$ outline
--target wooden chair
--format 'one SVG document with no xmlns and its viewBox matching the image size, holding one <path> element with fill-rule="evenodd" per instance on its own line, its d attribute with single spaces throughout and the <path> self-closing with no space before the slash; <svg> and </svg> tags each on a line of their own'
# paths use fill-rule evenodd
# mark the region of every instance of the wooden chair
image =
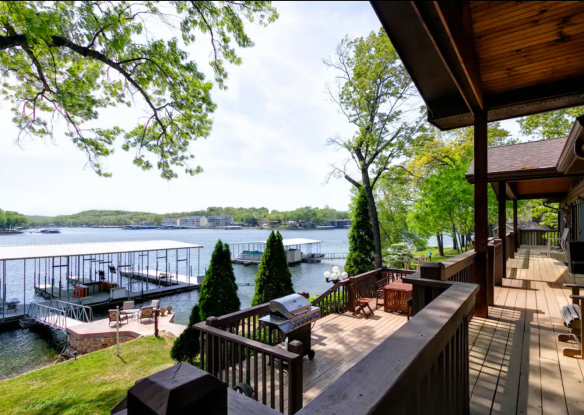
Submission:
<svg viewBox="0 0 584 415">
<path fill-rule="evenodd" d="M 355 299 L 357 306 L 353 312 L 353 316 L 355 316 L 361 312 L 362 312 L 365 318 L 370 318 L 368 317 L 375 314 L 369 303 L 375 299 L 369 298 L 363 296 L 360 289 L 358 284 L 356 288 L 357 292 L 357 298 Z M 366 309 L 369 309 L 369 313 L 366 312 Z"/>
<path fill-rule="evenodd" d="M 584 285 L 570 284 L 563 284 L 563 286 L 572 289 L 572 295 L 569 296 L 572 300 L 572 304 L 569 304 L 563 307 L 561 311 L 565 326 L 570 329 L 571 334 L 561 334 L 557 337 L 559 341 L 566 342 L 573 340 L 578 344 L 578 348 L 565 348 L 563 351 L 564 356 L 571 357 L 579 356 L 580 358 L 584 358 L 584 354 L 582 346 L 582 308 L 584 305 L 584 296 L 580 295 L 579 289 L 584 289 Z"/>
<path fill-rule="evenodd" d="M 154 317 L 154 308 L 151 306 L 146 306 L 148 307 L 143 307 L 141 308 L 139 316 L 140 321 L 141 323 L 143 319 L 153 319 Z"/>
<path fill-rule="evenodd" d="M 117 323 L 118 319 L 118 311 L 119 310 L 116 309 L 112 310 L 108 310 L 108 317 L 109 321 L 108 324 L 111 328 L 111 323 Z M 120 324 L 124 321 L 128 322 L 128 315 L 120 312 L 119 315 L 119 320 Z"/>
<path fill-rule="evenodd" d="M 569 228 L 565 228 L 564 230 L 561 238 L 548 238 L 547 250 L 548 258 L 551 258 L 551 252 L 552 246 L 554 246 L 559 243 L 560 248 L 564 252 L 566 252 L 566 244 L 569 234 Z"/>
</svg>

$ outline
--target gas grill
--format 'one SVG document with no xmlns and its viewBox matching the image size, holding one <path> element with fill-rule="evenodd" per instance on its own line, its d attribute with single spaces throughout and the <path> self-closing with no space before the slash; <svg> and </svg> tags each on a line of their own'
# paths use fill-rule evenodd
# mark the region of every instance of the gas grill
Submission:
<svg viewBox="0 0 584 415">
<path fill-rule="evenodd" d="M 320 308 L 312 306 L 305 297 L 298 294 L 293 294 L 270 301 L 269 306 L 270 314 L 259 319 L 274 328 L 279 330 L 286 335 L 286 346 L 290 342 L 296 340 L 302 342 L 302 350 L 293 350 L 303 356 L 307 355 L 310 359 L 314 358 L 314 351 L 311 350 L 311 323 L 320 318 Z"/>
</svg>

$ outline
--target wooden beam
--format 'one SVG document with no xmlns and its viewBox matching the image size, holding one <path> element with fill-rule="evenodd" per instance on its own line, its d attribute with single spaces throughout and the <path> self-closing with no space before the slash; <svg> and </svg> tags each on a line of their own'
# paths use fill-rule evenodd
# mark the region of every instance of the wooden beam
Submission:
<svg viewBox="0 0 584 415">
<path fill-rule="evenodd" d="M 433 1 L 434 5 L 448 35 L 462 67 L 467 80 L 475 96 L 476 101 L 481 109 L 484 109 L 482 83 L 472 28 L 472 21 L 468 2 L 440 1 Z"/>
<path fill-rule="evenodd" d="M 479 285 L 479 292 L 477 292 L 475 314 L 479 317 L 488 318 L 487 287 L 487 256 L 488 220 L 487 163 L 487 115 L 485 111 L 478 109 L 475 110 L 474 125 L 474 174 L 475 184 L 474 188 L 475 206 L 475 275 L 474 282 Z"/>
<path fill-rule="evenodd" d="M 506 188 L 506 192 L 508 200 L 517 200 L 518 196 L 517 187 L 517 183 L 509 183 L 508 181 Z"/>
<path fill-rule="evenodd" d="M 506 225 L 506 203 L 507 199 L 506 192 L 500 190 L 498 197 L 498 236 L 502 243 L 502 252 L 503 252 L 501 264 L 502 264 L 502 276 L 505 277 L 506 275 L 506 256 L 508 245 L 506 236 L 507 232 Z M 499 187 L 501 190 L 506 188 L 506 182 L 499 182 Z"/>
<path fill-rule="evenodd" d="M 518 218 L 518 202 L 517 200 L 513 200 L 513 218 L 514 240 L 514 252 L 517 252 L 519 247 L 519 239 Z"/>
</svg>

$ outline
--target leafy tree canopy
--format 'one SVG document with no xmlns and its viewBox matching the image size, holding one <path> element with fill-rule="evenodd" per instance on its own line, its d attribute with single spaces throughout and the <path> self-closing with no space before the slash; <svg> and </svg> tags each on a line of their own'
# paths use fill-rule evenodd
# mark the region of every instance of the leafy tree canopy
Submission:
<svg viewBox="0 0 584 415">
<path fill-rule="evenodd" d="M 223 89 L 227 78 L 226 63 L 238 65 L 242 62 L 232 43 L 242 48 L 254 46 L 244 29 L 244 21 L 266 25 L 278 18 L 277 12 L 268 1 L 175 1 L 167 2 L 151 1 L 134 3 L 126 1 L 58 2 L 32 1 L 26 2 L 0 1 L 0 69 L 2 77 L 0 92 L 6 100 L 12 103 L 13 120 L 20 130 L 19 140 L 24 136 L 53 138 L 57 120 L 63 120 L 67 128 L 66 134 L 81 151 L 85 152 L 89 163 L 99 175 L 109 176 L 99 160 L 112 154 L 116 139 L 123 137 L 122 150 L 135 152 L 134 164 L 145 170 L 153 168 L 152 157 L 163 178 L 170 179 L 177 176 L 175 168 L 183 168 L 186 173 L 193 175 L 201 171 L 201 167 L 191 167 L 188 162 L 195 157 L 189 151 L 189 143 L 209 136 L 212 124 L 210 116 L 216 108 L 210 94 L 212 83 L 206 79 L 198 64 L 188 56 L 187 48 L 195 42 L 199 33 L 209 40 L 212 53 L 211 65 L 216 83 Z M 135 126 L 127 131 L 118 126 L 105 127 L 99 120 L 100 111 L 117 105 L 136 106 L 146 111 L 143 118 L 136 120 Z M 165 39 L 157 35 L 169 29 L 180 32 L 180 38 Z"/>
<path fill-rule="evenodd" d="M 176 218 L 186 216 L 198 216 L 221 215 L 232 216 L 236 221 L 249 225 L 255 225 L 259 220 L 289 221 L 304 221 L 322 224 L 335 219 L 344 219 L 348 217 L 348 212 L 335 210 L 326 206 L 322 208 L 304 207 L 289 211 L 278 211 L 265 208 L 255 208 L 211 207 L 205 210 L 163 214 L 110 210 L 93 210 L 85 211 L 71 215 L 64 215 L 52 217 L 42 216 L 29 216 L 32 225 L 42 226 L 49 224 L 57 226 L 108 226 L 136 224 L 144 221 L 154 225 L 159 225 L 164 218 Z"/>
<path fill-rule="evenodd" d="M 234 312 L 239 310 L 241 305 L 237 292 L 238 288 L 235 282 L 235 277 L 231 260 L 231 253 L 228 245 L 222 243 L 220 239 L 216 245 L 208 268 L 203 281 L 200 291 L 199 302 L 201 319 L 204 320 L 209 317 L 213 316 L 217 317 Z"/>
<path fill-rule="evenodd" d="M 271 300 L 295 293 L 294 292 L 291 275 L 288 264 L 282 236 L 279 232 L 271 232 L 266 244 L 260 263 L 258 272 L 255 283 L 255 292 L 252 302 L 252 306 L 263 304 Z"/>
<path fill-rule="evenodd" d="M 353 220 L 349 235 L 349 253 L 344 269 L 350 276 L 355 276 L 374 269 L 375 249 L 373 234 L 369 213 L 367 196 L 364 189 L 361 188 L 354 203 Z"/>
<path fill-rule="evenodd" d="M 419 111 L 419 101 L 410 98 L 418 96 L 412 81 L 384 30 L 380 29 L 366 37 L 351 39 L 347 37 L 338 45 L 334 57 L 323 60 L 324 64 L 335 72 L 336 85 L 326 85 L 331 101 L 337 105 L 352 127 L 353 134 L 345 137 L 338 135 L 329 138 L 328 143 L 345 151 L 347 159 L 333 166 L 329 177 L 344 178 L 356 187 L 363 187 L 367 195 L 374 239 L 377 266 L 381 266 L 382 246 L 379 221 L 375 201 L 374 189 L 379 179 L 391 166 L 395 160 L 408 154 L 423 124 L 423 117 Z"/>
<path fill-rule="evenodd" d="M 521 134 L 535 137 L 541 139 L 550 139 L 567 136 L 574 122 L 575 118 L 584 115 L 584 107 L 577 107 L 564 110 L 555 111 L 526 117 L 518 120 Z"/>
<path fill-rule="evenodd" d="M 0 229 L 11 230 L 16 228 L 20 228 L 27 227 L 29 223 L 29 219 L 27 217 L 20 213 L 12 211 L 4 211 L 0 208 Z"/>
<path fill-rule="evenodd" d="M 192 310 L 187 327 L 174 343 L 171 349 L 170 354 L 172 359 L 178 362 L 186 362 L 194 365 L 196 358 L 200 351 L 200 331 L 192 327 L 197 323 L 201 322 L 200 309 L 197 303 Z"/>
</svg>

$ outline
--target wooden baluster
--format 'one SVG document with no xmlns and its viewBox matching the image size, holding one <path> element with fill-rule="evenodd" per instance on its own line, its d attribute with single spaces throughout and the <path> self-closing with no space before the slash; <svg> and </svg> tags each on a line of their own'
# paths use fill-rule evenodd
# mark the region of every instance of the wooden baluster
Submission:
<svg viewBox="0 0 584 415">
<path fill-rule="evenodd" d="M 237 356 L 235 352 L 237 347 L 237 344 L 231 341 L 230 346 L 230 350 L 231 364 L 232 370 L 231 375 L 232 383 L 232 387 L 234 387 L 236 383 L 236 378 L 237 374 L 236 367 L 237 362 L 236 359 Z M 228 382 L 225 383 L 229 384 Z"/>
<path fill-rule="evenodd" d="M 284 390 L 285 386 L 284 381 L 284 359 L 280 358 L 279 361 L 279 402 L 280 412 L 284 413 Z M 287 363 L 290 364 L 290 362 Z"/>
<path fill-rule="evenodd" d="M 224 339 L 223 344 L 223 358 L 220 367 L 221 371 L 225 372 L 224 380 L 227 385 L 229 385 L 229 376 L 230 378 L 229 369 L 229 356 L 228 352 L 229 350 L 228 343 L 227 339 Z"/>
<path fill-rule="evenodd" d="M 244 350 L 245 357 L 246 363 L 246 382 L 248 378 L 249 380 L 249 384 L 251 387 L 251 371 L 250 373 L 251 367 L 251 352 L 249 347 L 245 347 Z"/>
<path fill-rule="evenodd" d="M 253 354 L 254 365 L 253 378 L 253 386 L 255 393 L 255 397 L 256 401 L 259 400 L 258 391 L 259 393 L 258 384 L 258 379 L 259 375 L 258 368 L 258 360 L 260 359 L 259 352 L 254 349 L 252 350 Z M 251 376 L 250 378 L 250 383 L 251 381 Z"/>
<path fill-rule="evenodd" d="M 240 383 L 244 381 L 243 376 L 243 361 L 245 354 L 245 349 L 242 345 L 238 345 L 237 349 L 237 353 L 236 357 L 239 364 L 239 381 Z"/>
<path fill-rule="evenodd" d="M 275 362 L 274 357 L 273 355 L 269 355 L 270 369 L 270 405 L 272 409 L 275 409 Z"/>
<path fill-rule="evenodd" d="M 262 354 L 262 403 L 267 406 L 268 402 L 267 392 L 268 390 L 267 384 L 268 378 L 268 372 L 266 369 L 266 355 L 263 351 Z"/>
<path fill-rule="evenodd" d="M 206 351 L 205 344 L 206 333 L 201 331 L 200 334 L 199 339 L 200 359 L 200 366 L 202 370 L 206 370 L 205 365 L 205 360 L 206 362 L 205 355 Z"/>
</svg>

